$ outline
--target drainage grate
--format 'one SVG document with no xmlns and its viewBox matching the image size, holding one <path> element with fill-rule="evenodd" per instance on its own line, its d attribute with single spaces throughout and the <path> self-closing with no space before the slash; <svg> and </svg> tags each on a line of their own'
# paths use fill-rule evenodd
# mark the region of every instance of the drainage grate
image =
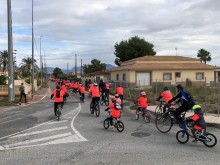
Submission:
<svg viewBox="0 0 220 165">
<path fill-rule="evenodd" d="M 130 134 L 132 135 L 130 136 L 139 137 L 140 138 L 150 136 L 150 133 L 144 132 L 135 132 Z"/>
</svg>

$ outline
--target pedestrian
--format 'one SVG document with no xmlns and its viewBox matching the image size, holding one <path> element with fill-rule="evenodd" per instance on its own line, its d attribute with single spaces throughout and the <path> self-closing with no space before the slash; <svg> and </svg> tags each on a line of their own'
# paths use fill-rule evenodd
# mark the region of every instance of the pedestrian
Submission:
<svg viewBox="0 0 220 165">
<path fill-rule="evenodd" d="M 25 88 L 23 83 L 21 83 L 21 85 L 19 89 L 20 93 L 20 104 L 21 106 L 22 96 L 24 96 L 25 103 L 26 103 L 26 99 Z"/>
</svg>

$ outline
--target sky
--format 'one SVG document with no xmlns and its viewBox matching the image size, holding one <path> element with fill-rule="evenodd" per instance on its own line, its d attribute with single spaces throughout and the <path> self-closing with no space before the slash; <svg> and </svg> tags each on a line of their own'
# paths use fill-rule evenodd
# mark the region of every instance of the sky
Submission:
<svg viewBox="0 0 220 165">
<path fill-rule="evenodd" d="M 33 0 L 34 10 L 34 56 L 39 66 L 40 60 L 40 54 L 45 57 L 46 65 L 51 67 L 68 68 L 75 68 L 75 53 L 77 57 L 77 66 L 80 66 L 81 60 L 83 64 L 89 64 L 93 58 L 100 60 L 103 63 L 111 64 L 115 65 L 114 45 L 135 36 L 142 38 L 153 44 L 157 55 L 178 55 L 197 58 L 198 50 L 203 48 L 211 53 L 212 61 L 206 64 L 220 66 L 220 23 L 219 19 L 220 13 L 220 0 L 119 0 Z M 32 0 L 11 0 L 13 41 L 13 49 L 17 50 L 16 57 L 18 67 L 22 59 L 32 55 Z M 8 45 L 7 4 L 7 0 L 0 0 L 0 50 L 8 50 Z"/>
</svg>

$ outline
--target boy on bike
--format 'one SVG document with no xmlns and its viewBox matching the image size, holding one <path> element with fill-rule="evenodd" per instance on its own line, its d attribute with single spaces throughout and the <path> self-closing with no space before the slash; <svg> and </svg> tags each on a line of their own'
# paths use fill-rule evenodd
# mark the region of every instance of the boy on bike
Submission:
<svg viewBox="0 0 220 165">
<path fill-rule="evenodd" d="M 120 116 L 120 110 L 118 109 L 116 109 L 115 104 L 116 100 L 113 96 L 111 99 L 112 103 L 110 104 L 109 105 L 107 109 L 104 110 L 107 111 L 110 109 L 111 109 L 111 114 L 110 119 L 109 122 L 110 120 L 110 125 L 112 129 L 113 127 L 113 118 L 119 118 Z"/>
<path fill-rule="evenodd" d="M 94 87 L 90 89 L 90 91 L 92 98 L 92 102 L 91 103 L 93 109 L 95 104 L 97 102 L 99 102 L 100 98 L 100 92 L 98 86 L 98 84 L 96 83 L 94 83 Z"/>
<path fill-rule="evenodd" d="M 61 105 L 61 109 L 63 109 L 63 99 L 64 93 L 61 89 L 60 91 L 60 86 L 58 86 L 60 85 L 56 86 L 56 90 L 53 91 L 51 95 L 51 100 L 54 96 L 54 112 L 55 116 L 58 114 L 56 114 L 58 106 L 60 103 Z"/>
<path fill-rule="evenodd" d="M 84 100 L 85 88 L 82 83 L 81 86 L 79 88 L 79 95 L 83 97 L 83 101 Z"/>
<path fill-rule="evenodd" d="M 139 94 L 141 95 L 135 103 L 135 104 L 138 103 L 139 103 L 140 107 L 139 105 L 138 110 L 139 112 L 145 110 L 147 108 L 148 104 L 148 99 L 146 97 L 146 92 L 143 91 Z"/>
<path fill-rule="evenodd" d="M 192 131 L 193 137 L 194 135 L 195 140 L 193 140 L 193 142 L 197 142 L 199 140 L 205 140 L 206 138 L 203 134 L 203 130 L 204 130 L 206 125 L 201 107 L 200 105 L 195 105 L 191 108 L 194 110 L 194 115 L 190 116 L 191 117 L 186 118 L 186 122 L 192 122 L 192 127 L 193 127 L 191 131 Z M 196 132 L 200 132 L 201 134 L 198 136 L 197 137 Z"/>
</svg>

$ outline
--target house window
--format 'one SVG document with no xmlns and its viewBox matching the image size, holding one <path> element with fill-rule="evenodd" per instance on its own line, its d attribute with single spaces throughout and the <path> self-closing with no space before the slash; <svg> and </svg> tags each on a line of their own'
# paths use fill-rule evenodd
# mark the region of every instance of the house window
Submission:
<svg viewBox="0 0 220 165">
<path fill-rule="evenodd" d="M 119 74 L 116 75 L 116 80 L 119 81 Z"/>
<path fill-rule="evenodd" d="M 163 80 L 172 80 L 172 73 L 163 73 Z"/>
<path fill-rule="evenodd" d="M 196 75 L 196 80 L 203 80 L 204 78 L 204 72 L 197 72 Z"/>
<path fill-rule="evenodd" d="M 181 72 L 175 72 L 175 77 L 177 78 L 181 78 Z"/>
<path fill-rule="evenodd" d="M 123 77 L 123 81 L 126 81 L 126 74 L 124 72 Z"/>
</svg>

